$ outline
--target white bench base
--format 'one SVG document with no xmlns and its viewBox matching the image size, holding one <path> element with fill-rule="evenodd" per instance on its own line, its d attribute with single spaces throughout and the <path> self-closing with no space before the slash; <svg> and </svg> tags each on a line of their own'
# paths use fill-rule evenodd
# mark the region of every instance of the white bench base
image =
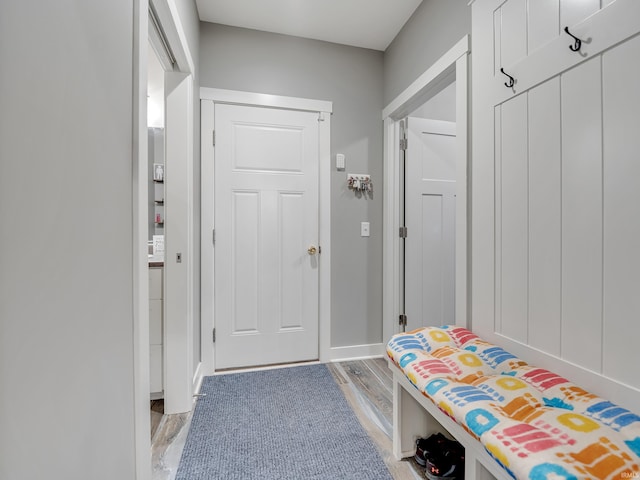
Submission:
<svg viewBox="0 0 640 480">
<path fill-rule="evenodd" d="M 416 449 L 416 439 L 440 432 L 462 444 L 465 449 L 465 478 L 472 480 L 514 480 L 511 476 L 492 458 L 481 443 L 471 435 L 462 427 L 436 407 L 430 400 L 420 393 L 404 374 L 392 361 L 388 360 L 389 366 L 393 373 L 393 454 L 397 460 L 414 456 Z"/>
</svg>

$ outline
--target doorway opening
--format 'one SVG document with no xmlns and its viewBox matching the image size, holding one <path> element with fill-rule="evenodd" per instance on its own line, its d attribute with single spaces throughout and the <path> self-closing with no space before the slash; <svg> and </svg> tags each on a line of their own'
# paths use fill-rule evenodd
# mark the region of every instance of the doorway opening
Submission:
<svg viewBox="0 0 640 480">
<path fill-rule="evenodd" d="M 193 357 L 200 352 L 193 344 L 199 343 L 199 318 L 193 318 L 194 265 L 198 262 L 193 223 L 193 160 L 194 140 L 193 59 L 173 0 L 146 0 L 135 4 L 134 125 L 133 135 L 135 158 L 132 192 L 133 196 L 133 252 L 134 343 L 133 347 L 135 396 L 134 409 L 137 478 L 147 479 L 150 473 L 150 405 L 151 393 L 164 397 L 164 413 L 189 412 L 193 404 L 193 394 L 199 384 L 199 362 Z M 146 80 L 155 73 L 163 77 L 159 105 L 164 105 L 164 122 L 149 126 L 147 108 L 152 102 L 146 100 L 150 90 Z M 165 236 L 163 269 L 160 278 L 150 277 L 150 242 L 154 234 Z M 156 308 L 162 317 L 154 326 L 148 320 L 158 313 L 149 310 Z M 158 252 L 163 249 L 158 243 L 153 260 L 159 260 Z M 150 126 L 155 129 L 150 143 Z M 153 66 L 156 58 L 161 66 Z M 158 153 L 151 160 L 149 153 Z M 151 294 L 162 297 L 151 299 Z"/>
<path fill-rule="evenodd" d="M 442 163 L 440 172 L 430 172 L 430 176 L 437 176 L 441 187 L 448 183 L 448 241 L 441 241 L 444 234 L 443 214 L 445 207 L 443 195 L 419 196 L 420 207 L 414 206 L 413 212 L 427 212 L 439 221 L 430 223 L 441 227 L 441 232 L 423 231 L 425 222 L 417 223 L 415 251 L 422 255 L 425 250 L 425 242 L 449 249 L 447 267 L 441 261 L 437 275 L 431 277 L 432 283 L 436 277 L 441 288 L 429 291 L 439 299 L 439 310 L 433 323 L 443 321 L 471 328 L 468 312 L 468 220 L 468 193 L 467 174 L 468 156 L 468 67 L 469 37 L 465 36 L 397 97 L 383 110 L 384 130 L 384 189 L 385 195 L 384 214 L 384 240 L 383 265 L 386 272 L 383 282 L 383 334 L 385 338 L 405 329 L 408 323 L 405 311 L 407 292 L 414 300 L 420 296 L 425 284 L 406 286 L 405 258 L 407 254 L 418 255 L 405 250 L 403 236 L 413 234 L 405 229 L 405 201 L 404 168 L 405 152 L 402 145 L 408 134 L 407 117 L 414 115 L 415 123 L 419 123 L 415 116 L 443 116 L 442 112 L 451 108 L 451 97 L 455 97 L 455 115 L 449 123 L 453 130 L 442 129 L 451 118 L 451 113 L 445 114 L 445 120 L 432 120 L 426 128 L 418 128 L 417 138 L 425 131 L 436 142 L 431 148 L 437 151 L 439 143 L 452 143 L 445 148 L 451 149 L 454 159 L 447 169 Z M 413 328 L 423 325 L 421 318 L 409 324 Z M 449 278 L 444 283 L 449 286 L 446 294 L 442 291 L 443 278 Z M 423 317 L 420 305 L 414 316 Z M 413 275 L 422 275 L 421 270 L 416 270 Z M 431 182 L 430 188 L 436 188 L 435 182 Z M 455 133 L 454 142 L 448 142 Z M 411 294 L 409 288 L 415 288 Z"/>
<path fill-rule="evenodd" d="M 455 324 L 455 235 L 457 171 L 456 160 L 456 85 L 454 81 L 401 121 L 401 130 L 405 139 L 402 145 L 401 166 L 401 212 L 402 224 L 406 228 L 401 239 L 401 287 L 403 326 L 407 331 L 424 326 Z"/>
<path fill-rule="evenodd" d="M 149 314 L 149 367 L 151 436 L 152 440 L 164 413 L 164 379 L 163 370 L 164 330 L 163 325 L 164 297 L 163 293 L 165 212 L 164 208 L 165 190 L 164 185 L 165 173 L 165 126 L 164 103 L 165 93 L 164 84 L 165 68 L 151 38 L 148 43 L 147 56 L 148 60 L 147 81 L 148 184 L 148 236 Z M 168 60 L 168 53 L 162 50 L 160 53 Z M 152 30 L 157 33 L 157 28 L 151 23 Z"/>
<path fill-rule="evenodd" d="M 265 356 L 268 350 L 291 351 L 296 360 L 328 360 L 330 353 L 330 172 L 330 124 L 332 102 L 208 88 L 201 88 L 201 131 L 202 205 L 201 209 L 202 255 L 202 348 L 203 372 L 210 375 L 218 369 L 243 365 L 289 362 L 295 359 Z M 249 347 L 259 358 L 232 359 L 228 353 L 221 362 L 218 353 L 225 349 L 219 343 L 230 340 L 259 341 L 263 331 L 262 317 L 268 309 L 280 311 L 276 337 L 292 337 L 285 348 L 269 340 L 269 348 L 258 346 Z M 304 147 L 302 131 L 317 139 L 317 144 L 304 146 L 316 161 L 313 185 L 305 185 L 307 173 L 294 153 Z M 311 339 L 292 339 L 309 327 L 296 324 L 309 304 L 314 304 L 315 331 Z M 231 149 L 232 130 L 234 135 L 252 139 L 243 150 Z M 254 154 L 261 156 L 267 150 L 275 154 L 274 163 L 266 166 Z M 280 272 L 275 282 L 266 279 L 259 285 L 260 272 Z M 261 222 L 265 210 L 280 213 L 279 220 Z M 267 251 L 259 250 L 270 238 L 281 238 Z M 235 288 L 235 283 L 247 290 L 237 295 L 223 289 Z M 313 355 L 298 355 L 291 348 L 306 345 L 303 349 Z M 288 184 L 278 187 L 273 183 L 279 175 Z M 315 189 L 315 207 L 306 204 Z M 306 283 L 316 292 L 307 298 L 308 293 L 303 287 Z M 306 225 L 303 229 L 295 228 L 295 220 Z M 239 351 L 237 345 L 227 352 Z M 235 118 L 241 113 L 250 117 Z M 218 176 L 224 177 L 220 186 Z M 226 319 L 233 324 L 222 324 Z M 258 147 L 259 152 L 249 151 Z"/>
</svg>

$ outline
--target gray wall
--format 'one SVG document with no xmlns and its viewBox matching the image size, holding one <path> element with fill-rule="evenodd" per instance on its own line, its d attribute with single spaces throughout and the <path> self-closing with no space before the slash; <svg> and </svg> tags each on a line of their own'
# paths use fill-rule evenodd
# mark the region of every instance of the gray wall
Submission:
<svg viewBox="0 0 640 480">
<path fill-rule="evenodd" d="M 331 160 L 334 167 L 331 179 L 332 251 L 332 341 L 332 347 L 382 342 L 382 156 L 383 58 L 382 52 L 208 23 L 200 23 L 200 77 L 202 86 L 333 101 L 334 113 L 331 119 Z M 346 172 L 372 174 L 375 191 L 372 198 L 358 198 L 346 188 Z M 347 172 L 335 171 L 335 153 L 346 154 Z M 371 222 L 371 238 L 360 238 L 360 224 L 363 220 Z"/>
<path fill-rule="evenodd" d="M 384 105 L 387 105 L 464 36 L 471 33 L 471 8 L 467 5 L 469 0 L 424 0 L 387 49 L 384 56 Z"/>
<path fill-rule="evenodd" d="M 0 479 L 21 480 L 47 478 L 75 480 L 134 479 L 134 427 L 133 342 L 132 155 L 133 1 L 127 0 L 108 2 L 24 0 L 2 0 L 0 8 L 0 204 Z"/>
</svg>

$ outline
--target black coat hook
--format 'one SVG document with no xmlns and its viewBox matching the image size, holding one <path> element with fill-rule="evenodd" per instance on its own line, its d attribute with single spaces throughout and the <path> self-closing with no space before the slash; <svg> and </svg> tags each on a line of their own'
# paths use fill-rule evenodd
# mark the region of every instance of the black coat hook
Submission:
<svg viewBox="0 0 640 480">
<path fill-rule="evenodd" d="M 581 48 L 582 40 L 570 33 L 568 26 L 567 25 L 564 29 L 565 32 L 575 40 L 575 41 L 574 45 L 570 45 L 569 47 L 572 51 L 576 52 L 580 50 Z"/>
<path fill-rule="evenodd" d="M 515 79 L 511 76 L 505 72 L 503 68 L 501 68 L 500 71 L 509 78 L 509 82 L 505 82 L 505 86 L 509 88 L 511 88 L 513 87 L 515 83 Z"/>
</svg>

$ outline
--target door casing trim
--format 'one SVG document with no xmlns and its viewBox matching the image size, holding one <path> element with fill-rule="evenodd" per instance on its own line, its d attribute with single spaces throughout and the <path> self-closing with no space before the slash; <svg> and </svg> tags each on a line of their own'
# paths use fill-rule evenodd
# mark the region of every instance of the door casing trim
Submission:
<svg viewBox="0 0 640 480">
<path fill-rule="evenodd" d="M 330 182 L 331 173 L 330 144 L 330 125 L 333 103 L 328 101 L 201 87 L 200 91 L 201 107 L 201 329 L 201 347 L 203 375 L 211 375 L 215 373 L 214 347 L 212 332 L 215 327 L 214 308 L 214 262 L 213 231 L 215 227 L 214 210 L 214 189 L 211 182 L 214 176 L 215 149 L 213 145 L 213 133 L 215 129 L 214 104 L 229 104 L 317 112 L 319 117 L 319 244 L 322 249 L 319 268 L 319 362 L 326 362 L 330 360 L 331 280 L 331 211 Z"/>
<path fill-rule="evenodd" d="M 147 47 L 149 39 L 149 3 L 152 1 L 177 62 L 177 71 L 184 73 L 193 81 L 194 63 L 179 15 L 175 0 L 136 0 L 133 5 L 133 34 L 132 119 L 133 123 L 132 140 L 132 250 L 133 342 L 132 346 L 134 395 L 133 404 L 135 475 L 136 480 L 146 480 L 151 478 L 149 423 L 149 373 L 150 369 L 149 338 L 148 257 L 147 253 L 148 231 L 148 186 L 147 107 Z M 167 347 L 172 350 L 176 341 L 188 352 L 186 358 L 176 358 L 179 364 L 192 366 L 192 342 L 190 326 L 181 324 L 180 330 L 184 335 L 167 339 Z M 187 369 L 173 371 L 177 376 L 185 370 L 188 376 L 185 381 L 175 378 L 183 388 L 170 393 L 176 397 L 191 400 L 195 388 L 199 387 L 199 381 L 195 376 L 191 385 L 191 372 Z M 186 160 L 190 168 L 193 161 L 193 121 L 187 128 L 186 146 L 187 150 Z M 188 261 L 192 261 L 192 249 L 189 245 L 184 252 Z M 185 107 L 193 119 L 193 101 Z M 192 402 L 185 409 L 190 410 Z M 170 404 L 176 403 L 170 399 Z"/>
</svg>

